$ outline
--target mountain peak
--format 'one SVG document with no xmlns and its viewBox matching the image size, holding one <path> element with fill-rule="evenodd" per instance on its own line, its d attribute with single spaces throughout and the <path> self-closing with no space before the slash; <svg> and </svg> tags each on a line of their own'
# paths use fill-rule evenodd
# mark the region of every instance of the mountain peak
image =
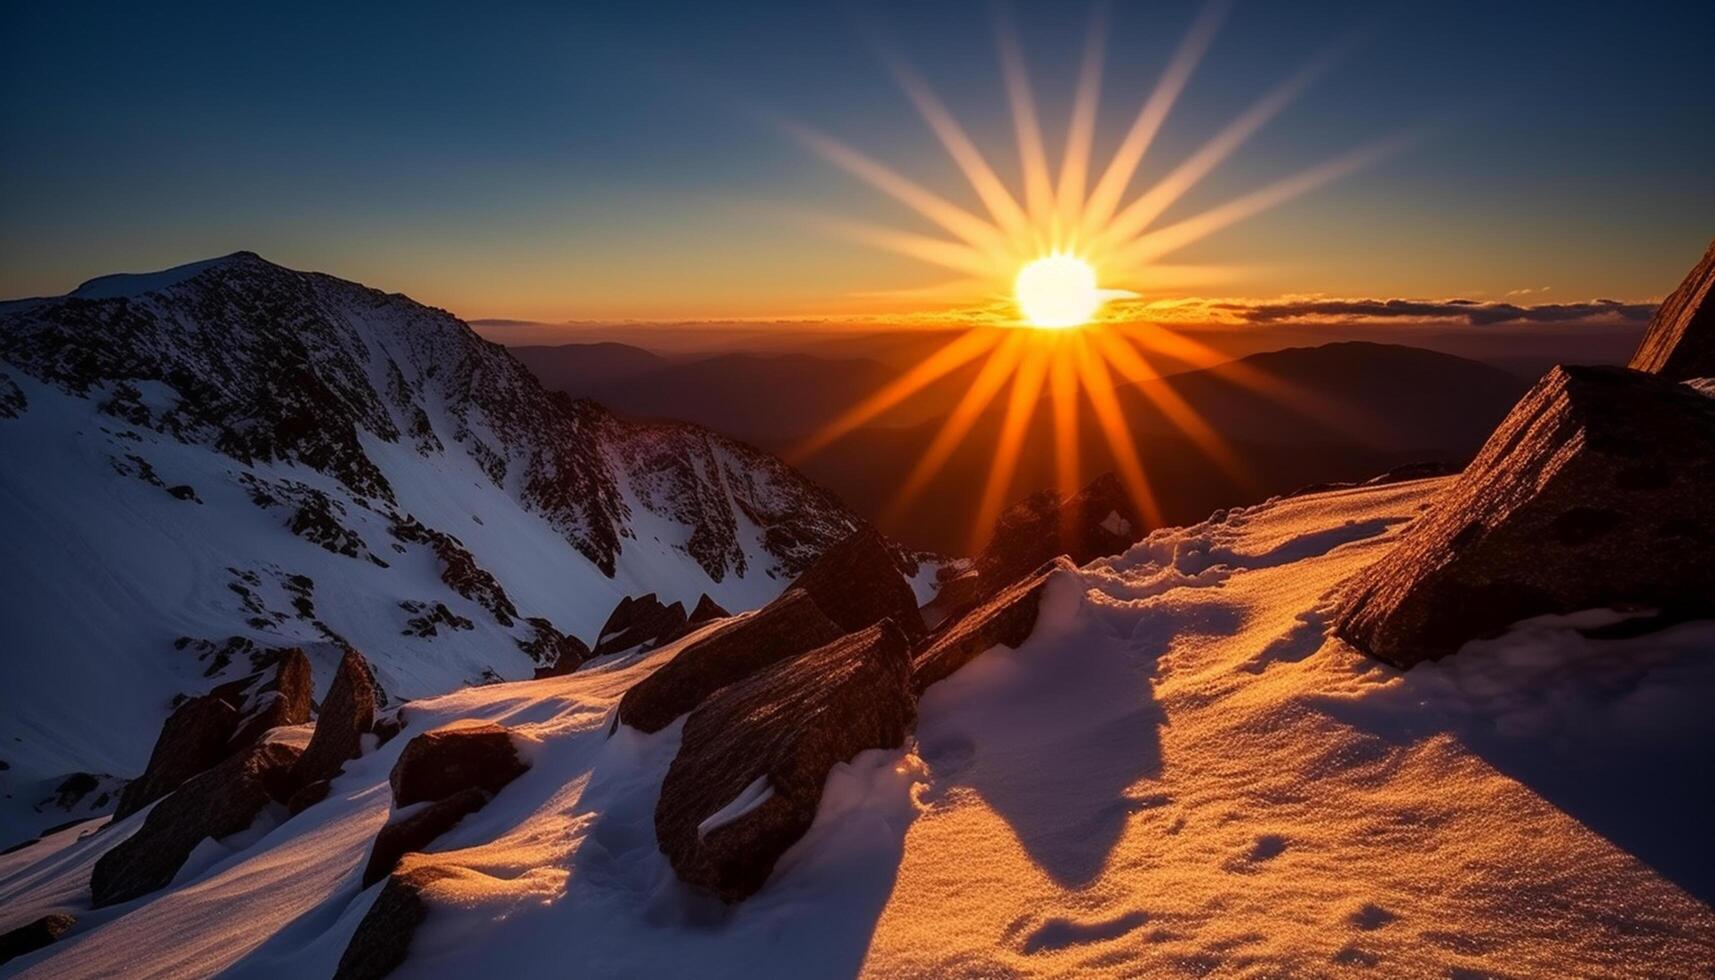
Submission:
<svg viewBox="0 0 1715 980">
<path fill-rule="evenodd" d="M 222 256 L 193 262 L 153 272 L 112 274 L 89 279 L 67 295 L 72 298 L 94 300 L 134 297 L 160 291 L 190 279 L 211 269 L 247 267 L 268 267 L 279 268 L 252 251 L 242 250 Z"/>
</svg>

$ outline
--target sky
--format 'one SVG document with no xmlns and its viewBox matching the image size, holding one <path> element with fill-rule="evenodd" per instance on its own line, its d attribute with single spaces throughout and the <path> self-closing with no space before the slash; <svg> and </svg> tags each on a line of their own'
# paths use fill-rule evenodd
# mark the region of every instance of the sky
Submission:
<svg viewBox="0 0 1715 980">
<path fill-rule="evenodd" d="M 1084 4 L 780 4 L 349 4 L 4 4 L 0 22 L 0 297 L 59 294 L 100 273 L 150 270 L 242 249 L 406 294 L 465 316 L 553 320 L 694 320 L 763 317 L 903 316 L 938 305 L 896 296 L 946 280 L 948 271 L 832 233 L 827 215 L 932 235 L 933 224 L 821 157 L 792 134 L 808 128 L 835 139 L 974 213 L 983 206 L 896 83 L 889 64 L 909 63 L 954 114 L 1006 183 L 1018 189 L 1022 176 L 997 49 L 997 24 L 1011 24 L 1027 66 L 1051 160 L 1057 161 L 1095 8 Z M 1153 297 L 1267 320 L 1313 296 L 1317 315 L 1350 315 L 1351 302 L 1474 300 L 1499 307 L 1574 309 L 1596 298 L 1643 305 L 1669 292 L 1715 232 L 1715 95 L 1707 62 L 1715 5 L 1663 3 L 1240 3 L 1229 11 L 1129 186 L 1138 195 L 1306 64 L 1327 63 L 1319 78 L 1168 209 L 1161 221 L 1185 219 L 1345 153 L 1403 135 L 1391 154 L 1256 216 L 1217 231 L 1163 260 L 1212 272 L 1199 282 L 1157 282 Z M 1205 5 L 1162 1 L 1105 7 L 1105 61 L 1093 139 L 1097 164 L 1110 155 Z"/>
</svg>

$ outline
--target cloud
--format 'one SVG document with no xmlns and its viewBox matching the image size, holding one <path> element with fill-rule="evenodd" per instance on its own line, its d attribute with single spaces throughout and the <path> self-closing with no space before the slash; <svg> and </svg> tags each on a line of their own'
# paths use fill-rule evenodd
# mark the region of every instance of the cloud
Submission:
<svg viewBox="0 0 1715 980">
<path fill-rule="evenodd" d="M 1457 298 L 1441 300 L 1390 299 L 1338 299 L 1318 297 L 1289 297 L 1275 300 L 1211 300 L 1175 305 L 1173 319 L 1184 319 L 1198 307 L 1211 319 L 1243 323 L 1320 323 L 1343 324 L 1378 323 L 1393 321 L 1439 322 L 1480 326 L 1514 323 L 1597 324 L 1644 324 L 1654 312 L 1656 304 L 1600 299 L 1584 302 L 1528 305 Z"/>
</svg>

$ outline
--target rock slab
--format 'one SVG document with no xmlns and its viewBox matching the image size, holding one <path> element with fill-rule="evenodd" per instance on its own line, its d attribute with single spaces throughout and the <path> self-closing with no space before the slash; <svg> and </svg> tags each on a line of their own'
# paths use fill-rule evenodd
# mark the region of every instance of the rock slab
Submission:
<svg viewBox="0 0 1715 980">
<path fill-rule="evenodd" d="M 1029 577 L 1016 582 L 937 633 L 913 656 L 912 673 L 913 690 L 919 696 L 930 686 L 951 675 L 980 654 L 996 646 L 1017 647 L 1027 639 L 1036 626 L 1041 600 L 1052 576 L 1058 572 L 1075 574 L 1077 566 L 1066 556 L 1060 556 Z"/>
<path fill-rule="evenodd" d="M 1715 377 L 1715 242 L 1712 242 L 1703 257 L 1680 285 L 1658 308 L 1628 366 L 1676 381 Z"/>
<path fill-rule="evenodd" d="M 376 712 L 376 694 L 369 667 L 360 653 L 349 649 L 342 658 L 334 679 L 318 713 L 314 732 L 294 771 L 294 781 L 299 786 L 330 780 L 339 773 L 346 762 L 360 754 L 362 737 L 374 727 Z"/>
<path fill-rule="evenodd" d="M 477 788 L 493 794 L 529 768 L 519 756 L 511 732 L 503 726 L 489 723 L 440 728 L 415 736 L 406 746 L 389 775 L 395 806 L 402 807 L 425 801 L 443 800 L 467 788 Z"/>
<path fill-rule="evenodd" d="M 1110 472 L 1101 475 L 1077 493 L 1062 500 L 1052 489 L 1039 492 L 1009 507 L 997 521 L 991 538 L 975 561 L 982 596 L 993 595 L 1064 553 L 1078 567 L 1099 557 L 1121 553 L 1144 535 L 1147 529 L 1142 515 L 1119 479 Z"/>
<path fill-rule="evenodd" d="M 914 593 L 905 579 L 890 545 L 875 528 L 865 525 L 829 549 L 792 583 L 792 587 L 806 592 L 827 617 L 847 633 L 865 629 L 884 619 L 890 619 L 910 638 L 923 634 L 923 625 Z"/>
</svg>

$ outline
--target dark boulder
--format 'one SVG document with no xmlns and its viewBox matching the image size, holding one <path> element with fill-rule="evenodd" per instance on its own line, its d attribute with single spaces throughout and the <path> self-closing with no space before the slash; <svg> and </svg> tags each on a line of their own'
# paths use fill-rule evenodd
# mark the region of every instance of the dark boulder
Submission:
<svg viewBox="0 0 1715 980">
<path fill-rule="evenodd" d="M 1055 572 L 1075 572 L 1077 567 L 1068 557 L 1060 556 L 1033 575 L 1016 582 L 937 633 L 913 656 L 912 677 L 913 690 L 919 695 L 931 685 L 951 675 L 980 654 L 996 646 L 1016 647 L 1024 643 L 1036 626 L 1041 598 Z"/>
<path fill-rule="evenodd" d="M 713 692 L 773 664 L 836 640 L 844 632 L 823 614 L 806 592 L 793 588 L 762 609 L 684 647 L 674 658 L 626 692 L 618 708 L 619 720 L 644 732 L 657 732 L 704 701 Z"/>
<path fill-rule="evenodd" d="M 167 885 L 203 839 L 219 839 L 244 830 L 270 801 L 282 801 L 290 793 L 289 773 L 300 752 L 295 747 L 279 742 L 263 742 L 186 781 L 151 810 L 138 831 L 108 851 L 95 864 L 91 879 L 92 905 L 97 908 L 132 899 Z"/>
<path fill-rule="evenodd" d="M 453 870 L 430 864 L 420 864 L 392 873 L 359 924 L 341 957 L 333 980 L 377 980 L 386 976 L 405 961 L 413 935 L 428 915 L 428 902 L 425 895 L 436 882 L 457 875 Z"/>
<path fill-rule="evenodd" d="M 64 913 L 52 913 L 0 935 L 0 965 L 14 958 L 46 947 L 56 941 L 76 923 L 75 917 Z"/>
<path fill-rule="evenodd" d="M 236 751 L 254 744 L 267 731 L 277 727 L 303 724 L 310 720 L 313 694 L 313 683 L 310 663 L 301 649 L 289 648 L 281 652 L 272 677 L 253 691 L 241 709 L 244 713 L 230 742 L 229 751 Z"/>
<path fill-rule="evenodd" d="M 1715 242 L 1712 242 L 1705 254 L 1673 293 L 1658 307 L 1640 344 L 1629 363 L 1632 368 L 1660 375 L 1672 381 L 1715 377 Z"/>
<path fill-rule="evenodd" d="M 1119 479 L 1110 472 L 1099 476 L 1082 490 L 1063 500 L 1052 490 L 1041 491 L 1009 507 L 997 521 L 991 538 L 975 561 L 982 595 L 991 596 L 1063 553 L 1079 566 L 1100 557 L 1121 553 L 1148 531 L 1143 516 Z"/>
<path fill-rule="evenodd" d="M 434 840 L 453 828 L 465 816 L 482 808 L 491 795 L 478 787 L 468 787 L 445 798 L 427 804 L 411 813 L 394 817 L 377 833 L 362 878 L 362 886 L 366 888 L 390 874 L 405 854 L 420 851 Z"/>
<path fill-rule="evenodd" d="M 144 772 L 127 784 L 121 792 L 114 817 L 116 821 L 133 814 L 219 762 L 227 755 L 228 746 L 240 722 L 240 714 L 235 706 L 215 693 L 188 699 L 179 705 L 164 722 Z"/>
<path fill-rule="evenodd" d="M 415 736 L 406 746 L 389 775 L 396 807 L 424 801 L 445 799 L 464 789 L 474 787 L 494 793 L 528 769 L 528 765 L 520 758 L 510 732 L 503 726 L 488 723 L 440 728 Z"/>
<path fill-rule="evenodd" d="M 909 643 L 903 632 L 885 621 L 723 688 L 692 712 L 685 724 L 681 746 L 664 780 L 654 816 L 657 841 L 681 880 L 734 903 L 761 889 L 779 857 L 811 827 L 830 768 L 865 750 L 891 748 L 902 744 L 916 717 L 909 685 Z"/>
<path fill-rule="evenodd" d="M 653 592 L 636 598 L 627 596 L 618 603 L 600 631 L 592 655 L 597 657 L 637 648 L 647 650 L 660 646 L 686 634 L 688 621 L 682 603 L 661 604 Z"/>
<path fill-rule="evenodd" d="M 884 619 L 891 619 L 909 637 L 918 637 L 924 632 L 915 596 L 899 566 L 892 548 L 875 527 L 864 525 L 821 555 L 791 586 L 808 593 L 822 612 L 845 632 L 862 630 Z"/>
<path fill-rule="evenodd" d="M 1394 549 L 1350 580 L 1335 622 L 1335 633 L 1374 657 L 1401 668 L 1454 652 L 1468 640 L 1495 635 L 1519 620 L 1532 616 L 1629 605 L 1709 613 L 1715 601 L 1715 400 L 1657 376 L 1621 368 L 1556 367 L 1516 405 L 1465 472 L 1436 498 L 1433 508 L 1404 531 Z"/>
<path fill-rule="evenodd" d="M 534 676 L 538 679 L 572 673 L 593 655 L 591 649 L 576 637 L 562 633 L 547 619 L 539 617 L 531 617 L 526 621 L 534 628 L 535 636 L 529 641 L 519 641 L 519 646 L 536 661 L 544 665 L 535 669 Z"/>
<path fill-rule="evenodd" d="M 318 711 L 314 732 L 295 769 L 294 780 L 300 786 L 319 781 L 331 780 L 347 762 L 361 753 L 361 737 L 372 729 L 376 714 L 376 692 L 367 663 L 356 650 L 348 650 L 341 661 L 332 684 Z"/>
<path fill-rule="evenodd" d="M 729 617 L 731 613 L 714 601 L 711 597 L 704 593 L 700 597 L 688 620 L 688 626 L 697 627 L 712 621 Z"/>
</svg>

